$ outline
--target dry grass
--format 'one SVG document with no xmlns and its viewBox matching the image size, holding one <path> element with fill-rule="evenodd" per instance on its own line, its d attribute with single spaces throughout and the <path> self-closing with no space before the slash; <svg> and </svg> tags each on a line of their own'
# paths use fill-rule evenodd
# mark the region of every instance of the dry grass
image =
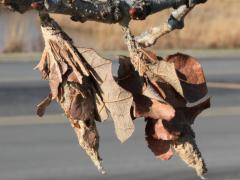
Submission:
<svg viewBox="0 0 240 180">
<path fill-rule="evenodd" d="M 10 13 L 3 11 L 5 12 L 0 12 L 1 13 L 0 20 L 0 31 L 1 41 L 0 48 L 2 48 L 2 52 L 8 53 L 11 52 L 17 52 L 34 51 L 38 51 L 42 50 L 42 39 L 40 39 L 40 28 L 39 24 L 36 20 L 37 18 L 36 13 L 30 12 L 26 14 L 22 15 L 20 15 L 17 13 Z"/>
<path fill-rule="evenodd" d="M 24 39 L 25 23 L 22 23 L 19 16 L 15 16 L 12 20 L 11 24 L 7 24 L 7 36 L 5 36 L 5 41 L 4 45 L 3 52 L 7 53 L 10 52 L 22 52 L 24 49 Z"/>
<path fill-rule="evenodd" d="M 240 0 L 208 0 L 207 4 L 200 5 L 193 10 L 186 19 L 185 23 L 185 27 L 183 30 L 172 32 L 172 33 L 161 38 L 154 48 L 231 48 L 240 48 L 240 22 L 238 18 L 240 15 L 239 6 L 240 8 Z M 109 25 L 93 22 L 88 22 L 84 24 L 73 22 L 67 16 L 57 15 L 53 15 L 62 26 L 71 36 L 75 41 L 77 45 L 81 46 L 90 47 L 103 50 L 108 50 L 125 49 L 126 47 L 123 41 L 121 30 L 118 25 Z M 23 21 L 17 20 L 20 16 L 12 18 L 11 28 L 5 36 L 7 39 L 4 46 L 7 51 L 25 50 L 27 45 L 31 50 L 40 50 L 42 46 L 42 43 L 39 37 L 39 33 L 36 33 L 38 37 L 25 42 L 26 36 L 23 32 L 27 31 Z M 131 27 L 135 35 L 138 34 L 150 27 L 158 25 L 167 20 L 171 10 L 167 10 L 151 16 L 145 21 L 131 23 Z M 36 18 L 31 17 L 31 22 L 36 26 Z M 24 15 L 25 22 L 30 20 L 26 20 L 27 15 Z"/>
</svg>

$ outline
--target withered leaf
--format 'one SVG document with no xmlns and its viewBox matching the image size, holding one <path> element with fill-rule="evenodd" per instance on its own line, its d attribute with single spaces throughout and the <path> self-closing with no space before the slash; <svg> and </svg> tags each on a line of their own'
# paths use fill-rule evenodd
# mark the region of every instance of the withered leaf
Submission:
<svg viewBox="0 0 240 180">
<path fill-rule="evenodd" d="M 156 63 L 158 60 L 158 56 L 157 58 L 156 54 L 151 51 L 145 49 L 141 49 L 142 54 L 143 52 L 144 57 L 143 57 L 147 63 L 151 63 L 152 64 Z"/>
<path fill-rule="evenodd" d="M 118 61 L 119 65 L 116 77 L 115 78 L 119 85 L 124 89 L 125 89 L 133 94 L 133 96 L 136 94 L 142 94 L 143 88 L 144 80 L 134 68 L 132 64 L 131 63 L 130 58 L 125 56 L 118 56 L 117 63 Z"/>
<path fill-rule="evenodd" d="M 146 135 L 146 139 L 149 149 L 153 152 L 156 157 L 163 160 L 167 160 L 171 158 L 173 155 L 173 153 L 170 146 L 170 142 L 169 141 L 165 141 L 161 139 L 154 138 L 155 132 L 155 127 L 154 129 L 155 124 L 154 120 L 148 119 L 147 118 L 147 122 L 145 130 Z"/>
<path fill-rule="evenodd" d="M 148 76 L 150 76 L 149 79 L 156 78 L 160 80 L 162 80 L 161 79 L 170 84 L 180 95 L 184 97 L 183 90 L 177 75 L 176 70 L 174 64 L 175 63 L 168 62 L 161 60 L 162 61 L 156 61 L 158 62 L 154 64 L 150 64 L 148 67 L 149 67 L 149 72 L 154 74 L 153 75 L 156 77 L 151 77 L 151 75 Z"/>
<path fill-rule="evenodd" d="M 95 119 L 94 108 L 95 108 L 94 104 L 94 100 L 92 96 L 90 96 L 84 97 L 80 94 L 76 94 L 72 101 L 70 111 L 70 116 L 72 119 L 85 121 L 91 119 Z"/>
<path fill-rule="evenodd" d="M 79 61 L 75 59 L 72 57 L 77 57 L 72 55 L 68 48 L 67 49 L 65 45 L 65 44 L 69 44 L 70 42 L 64 41 L 62 43 L 59 39 L 57 39 L 58 41 L 54 41 L 50 40 L 49 43 L 52 48 L 51 47 L 53 55 L 53 56 L 57 58 L 55 58 L 56 61 L 61 63 L 62 64 L 59 64 L 64 66 L 61 68 L 63 71 L 63 73 L 65 68 L 64 65 L 67 64 L 68 68 L 72 70 L 78 80 L 80 84 L 82 84 L 82 80 L 84 75 L 83 72 L 87 71 L 85 69 L 85 67 L 83 71 L 76 63 Z M 59 44 L 58 45 L 59 41 L 58 43 L 59 40 L 61 43 Z M 73 44 L 72 47 L 73 48 L 74 48 Z M 64 44 L 61 46 L 59 45 Z M 71 45 L 67 46 L 69 47 Z M 65 62 L 63 63 L 60 62 Z"/>
<path fill-rule="evenodd" d="M 158 101 L 154 99 L 151 99 L 145 96 L 141 95 L 135 95 L 134 98 L 134 108 L 136 116 L 137 117 L 143 117 L 147 118 L 148 117 L 153 119 L 157 119 L 172 120 L 175 114 L 175 111 L 172 106 L 166 103 L 163 103 Z"/>
<path fill-rule="evenodd" d="M 177 108 L 175 110 L 175 117 L 169 122 L 164 122 L 164 125 L 167 130 L 172 133 L 173 132 L 179 132 L 183 133 L 188 131 L 188 126 L 192 125 L 194 122 L 196 118 L 201 112 L 210 107 L 210 98 L 206 98 L 208 99 L 203 99 L 203 100 L 189 107 L 189 106 Z"/>
<path fill-rule="evenodd" d="M 44 39 L 45 39 L 46 49 L 51 55 L 49 58 L 50 68 L 50 72 L 49 79 L 51 91 L 53 92 L 53 96 L 57 97 L 58 93 L 58 88 L 62 89 L 63 94 L 56 99 L 62 107 L 65 113 L 69 120 L 72 124 L 78 138 L 80 145 L 88 155 L 101 173 L 105 173 L 102 167 L 101 163 L 101 159 L 98 152 L 99 144 L 99 137 L 97 131 L 96 125 L 93 117 L 95 112 L 95 106 L 94 102 L 88 102 L 94 99 L 94 94 L 89 93 L 93 88 L 88 78 L 88 71 L 84 63 L 85 63 L 76 49 L 71 40 L 61 29 L 55 21 L 48 16 L 47 15 L 47 20 L 42 21 L 42 28 Z M 70 79 L 74 79 L 70 82 L 67 81 L 69 74 L 66 73 L 70 71 L 74 72 L 75 77 L 68 78 Z M 59 75 L 63 79 L 60 81 Z M 79 80 L 77 81 L 77 83 L 75 79 Z"/>
<path fill-rule="evenodd" d="M 154 136 L 153 134 L 154 138 L 158 139 L 167 140 L 174 140 L 178 138 L 180 134 L 177 135 L 177 133 L 174 133 L 174 134 L 170 132 L 164 127 L 163 120 L 160 119 L 156 121 L 154 127 L 155 132 Z"/>
<path fill-rule="evenodd" d="M 178 156 L 190 167 L 194 168 L 196 170 L 197 174 L 201 179 L 205 179 L 204 175 L 208 172 L 205 162 L 197 145 L 194 138 L 190 135 L 186 135 L 175 141 L 173 141 L 173 147 Z"/>
<path fill-rule="evenodd" d="M 179 93 L 177 93 L 173 87 L 169 84 L 161 81 L 158 81 L 157 83 L 160 88 L 161 86 L 161 88 L 164 92 L 166 96 L 164 100 L 168 103 L 174 107 L 174 109 L 179 108 L 186 107 L 187 102 L 185 98 L 179 95 Z"/>
<path fill-rule="evenodd" d="M 59 86 L 62 81 L 62 77 L 60 76 L 59 75 L 59 70 L 57 65 L 53 63 L 54 64 L 51 64 L 50 68 L 49 79 L 49 83 L 52 95 L 52 98 L 55 99 L 58 97 L 58 90 Z"/>
<path fill-rule="evenodd" d="M 152 119 L 150 118 L 146 118 L 147 124 L 145 129 L 146 135 L 151 136 L 156 139 L 169 140 L 173 140 L 177 139 L 180 134 L 181 133 L 175 132 L 171 132 L 166 129 L 163 123 L 163 120 L 159 119 L 159 120 Z"/>
<path fill-rule="evenodd" d="M 130 62 L 129 58 L 124 56 L 120 56 L 119 59 L 120 66 L 118 70 L 118 76 L 116 79 L 118 80 L 118 84 L 125 89 L 129 90 L 132 94 L 134 98 L 134 116 L 137 117 L 150 117 L 156 119 L 163 119 L 170 120 L 173 118 L 174 114 L 174 110 L 170 105 L 166 103 L 162 96 L 166 96 L 162 90 L 158 91 L 157 92 L 155 86 L 153 87 L 152 83 L 144 83 L 144 86 L 143 84 L 143 80 L 135 71 L 133 67 Z"/>
<path fill-rule="evenodd" d="M 194 123 L 195 118 L 203 111 L 208 108 L 210 108 L 211 104 L 210 103 L 210 98 L 208 97 L 207 99 L 203 99 L 203 100 L 197 103 L 197 104 L 190 107 L 187 107 L 186 110 L 185 115 L 186 113 L 186 118 L 188 122 L 190 125 Z"/>
<path fill-rule="evenodd" d="M 46 108 L 48 107 L 52 100 L 52 94 L 48 94 L 50 95 L 48 96 L 42 101 L 37 105 L 37 115 L 40 117 L 42 117 L 45 113 Z"/>
<path fill-rule="evenodd" d="M 130 137 L 134 131 L 134 125 L 131 116 L 130 111 L 132 104 L 133 99 L 132 94 L 121 87 L 117 84 L 112 75 L 112 64 L 110 60 L 107 60 L 98 55 L 94 50 L 81 48 L 80 47 L 79 51 L 86 60 L 90 66 L 95 70 L 91 72 L 99 84 L 101 96 L 104 104 L 109 111 L 114 122 L 115 129 L 118 139 L 122 142 L 126 141 Z"/>
<path fill-rule="evenodd" d="M 68 70 L 68 64 L 67 66 L 66 62 L 62 61 L 59 62 L 60 66 L 59 64 L 62 76 L 66 75 L 65 74 Z"/>
<path fill-rule="evenodd" d="M 177 71 L 177 74 L 181 82 L 181 85 L 183 89 L 184 95 L 185 98 L 190 102 L 194 102 L 199 100 L 205 96 L 207 96 L 206 95 L 208 91 L 206 83 L 206 81 L 203 70 L 200 63 L 199 64 L 198 60 L 188 55 L 187 55 L 179 53 L 168 56 L 165 60 L 165 61 L 172 63 L 174 63 L 175 67 Z"/>
<path fill-rule="evenodd" d="M 42 78 L 43 79 L 47 79 L 49 74 L 49 69 L 48 65 L 49 66 L 47 61 L 48 59 L 48 54 L 46 50 L 44 50 L 40 61 L 36 67 L 33 69 L 38 69 L 41 74 Z"/>
<path fill-rule="evenodd" d="M 72 82 L 79 83 L 79 81 L 76 74 L 73 72 L 71 72 L 68 76 L 67 80 L 68 82 Z"/>
<path fill-rule="evenodd" d="M 146 139 L 149 149 L 153 152 L 157 159 L 165 160 L 169 160 L 173 156 L 173 152 L 170 146 L 170 142 L 169 141 L 165 141 L 160 139 L 161 140 L 157 139 L 152 138 L 154 137 L 149 136 L 147 137 L 146 138 Z"/>
<path fill-rule="evenodd" d="M 171 146 L 173 146 L 178 154 L 186 163 L 195 168 L 200 176 L 206 172 L 206 168 L 203 160 L 194 140 L 194 133 L 190 126 L 194 121 L 197 115 L 210 106 L 209 99 L 189 107 L 187 105 L 188 102 L 194 102 L 206 95 L 207 89 L 203 72 L 199 63 L 193 59 L 183 55 L 177 54 L 164 59 L 158 59 L 154 53 L 143 50 L 143 55 L 146 60 L 136 72 L 127 57 L 120 64 L 117 78 L 112 77 L 112 62 L 103 58 L 93 50 L 84 48 L 77 49 L 73 44 L 72 40 L 63 32 L 56 22 L 48 17 L 42 23 L 42 29 L 46 46 L 43 54 L 42 59 L 37 67 L 45 78 L 49 78 L 52 95 L 51 99 L 56 99 L 63 109 L 66 115 L 70 121 L 78 137 L 79 143 L 92 160 L 99 171 L 104 172 L 98 150 L 99 146 L 99 138 L 95 122 L 98 118 L 103 121 L 108 117 L 108 111 L 113 119 L 117 137 L 123 142 L 131 136 L 134 130 L 134 126 L 130 112 L 131 109 L 135 108 L 135 116 L 144 116 L 147 122 L 145 131 L 148 147 L 152 150 L 156 157 L 165 160 L 171 159 L 173 154 Z M 48 98 L 39 105 L 38 114 L 43 115 L 46 107 L 52 101 Z M 139 60 L 140 56 L 135 56 Z M 186 140 L 182 141 L 183 136 Z"/>
<path fill-rule="evenodd" d="M 166 101 L 162 98 L 165 98 L 165 94 L 164 93 L 161 89 L 160 87 L 157 87 L 150 82 L 146 81 L 147 80 L 140 76 L 139 75 L 137 71 L 136 71 L 131 63 L 130 58 L 125 56 L 119 56 L 118 58 L 119 66 L 118 71 L 118 75 L 119 76 L 115 77 L 119 85 L 133 94 L 133 96 L 141 94 L 150 98 L 151 99 L 155 99 L 161 102 L 165 102 Z"/>
<path fill-rule="evenodd" d="M 157 89 L 158 90 L 160 91 L 156 91 L 156 89 L 152 84 L 153 83 L 145 83 L 145 86 L 143 90 L 142 94 L 152 99 L 154 99 L 160 102 L 166 103 L 166 101 L 164 99 L 166 95 L 165 94 L 161 88 L 159 86 Z"/>
<path fill-rule="evenodd" d="M 101 97 L 97 94 L 96 93 L 96 98 L 95 96 L 96 102 L 97 114 L 100 122 L 102 122 L 108 118 L 108 115 L 106 107 Z"/>
<path fill-rule="evenodd" d="M 96 125 L 94 120 L 91 120 L 87 121 L 78 121 L 76 125 L 75 123 L 74 129 L 78 139 L 79 144 L 91 159 L 95 166 L 96 166 L 100 173 L 104 174 L 106 173 L 102 166 L 101 159 L 98 151 L 99 149 L 99 137 Z"/>
</svg>

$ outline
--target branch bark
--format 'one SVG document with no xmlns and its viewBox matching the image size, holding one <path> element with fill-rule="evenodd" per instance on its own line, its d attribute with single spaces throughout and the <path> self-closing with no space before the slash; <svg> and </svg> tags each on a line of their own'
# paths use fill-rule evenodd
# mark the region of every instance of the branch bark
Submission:
<svg viewBox="0 0 240 180">
<path fill-rule="evenodd" d="M 170 17 L 169 17 L 168 21 L 163 24 L 156 27 L 154 27 L 148 30 L 135 38 L 136 41 L 143 47 L 149 47 L 155 44 L 158 39 L 166 34 L 167 34 L 173 31 L 173 30 L 180 29 L 184 28 L 184 19 L 189 13 L 196 5 L 202 3 L 204 3 L 208 0 L 189 0 L 188 4 L 177 6 L 178 8 L 172 12 Z"/>
<path fill-rule="evenodd" d="M 1 0 L 0 2 L 5 5 L 18 12 L 23 13 L 33 8 L 31 5 L 34 3 L 40 3 L 44 6 L 40 7 L 36 7 L 36 9 L 45 11 L 50 13 L 54 13 L 68 15 L 72 16 L 72 20 L 83 22 L 88 21 L 96 21 L 106 23 L 117 23 L 127 19 L 130 20 L 131 18 L 136 19 L 141 19 L 139 20 L 145 19 L 148 15 L 156 13 L 165 9 L 172 8 L 176 8 L 182 5 L 188 4 L 188 0 L 148 0 L 142 1 L 138 0 L 133 3 L 128 0 L 115 0 L 99 1 L 95 0 L 91 1 L 77 0 Z M 128 10 L 134 8 L 135 12 Z M 147 9 L 147 13 L 141 12 Z M 137 14 L 131 14 L 131 12 L 135 13 Z"/>
<path fill-rule="evenodd" d="M 166 34 L 167 34 L 173 31 L 173 30 L 180 29 L 184 28 L 184 19 L 189 12 L 195 7 L 195 4 L 193 4 L 193 5 L 189 7 L 186 5 L 180 6 L 179 8 L 172 12 L 172 13 L 167 22 L 163 23 L 163 24 L 156 27 L 154 27 L 148 30 L 135 38 L 137 42 L 143 46 L 144 47 L 149 47 L 155 44 L 158 39 Z"/>
</svg>

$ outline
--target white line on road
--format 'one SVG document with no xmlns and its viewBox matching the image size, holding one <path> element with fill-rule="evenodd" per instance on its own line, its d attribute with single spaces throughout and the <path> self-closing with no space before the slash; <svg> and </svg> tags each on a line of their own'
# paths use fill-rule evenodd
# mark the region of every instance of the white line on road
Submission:
<svg viewBox="0 0 240 180">
<path fill-rule="evenodd" d="M 1 117 L 0 118 L 0 126 L 4 126 L 19 125 L 26 125 L 43 124 L 57 124 L 66 123 L 68 122 L 67 118 L 65 118 L 63 114 L 55 114 L 53 115 L 47 115 L 41 118 L 40 118 L 36 115 L 17 116 Z"/>
<path fill-rule="evenodd" d="M 208 82 L 207 84 L 209 88 L 214 88 L 227 89 L 231 89 L 240 90 L 240 83 L 232 83 L 218 82 Z"/>
<path fill-rule="evenodd" d="M 224 117 L 229 116 L 240 116 L 240 106 L 230 106 L 226 107 L 215 107 L 214 109 L 214 107 L 207 110 L 203 112 L 200 116 L 201 117 L 215 117 L 226 116 Z"/>
</svg>

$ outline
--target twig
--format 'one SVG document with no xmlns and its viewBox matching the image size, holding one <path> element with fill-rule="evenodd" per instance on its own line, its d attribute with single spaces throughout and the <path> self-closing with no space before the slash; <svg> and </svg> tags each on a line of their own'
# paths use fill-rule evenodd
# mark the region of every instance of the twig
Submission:
<svg viewBox="0 0 240 180">
<path fill-rule="evenodd" d="M 193 5 L 190 7 L 186 6 L 188 5 L 182 5 L 184 6 L 180 6 L 179 8 L 172 12 L 172 13 L 169 19 L 168 18 L 168 22 L 166 22 L 159 26 L 155 27 L 152 28 L 143 33 L 135 38 L 136 41 L 144 47 L 149 47 L 155 44 L 159 38 L 171 32 L 176 29 L 182 29 L 184 26 L 184 19 L 187 14 L 193 9 L 195 5 Z"/>
</svg>

